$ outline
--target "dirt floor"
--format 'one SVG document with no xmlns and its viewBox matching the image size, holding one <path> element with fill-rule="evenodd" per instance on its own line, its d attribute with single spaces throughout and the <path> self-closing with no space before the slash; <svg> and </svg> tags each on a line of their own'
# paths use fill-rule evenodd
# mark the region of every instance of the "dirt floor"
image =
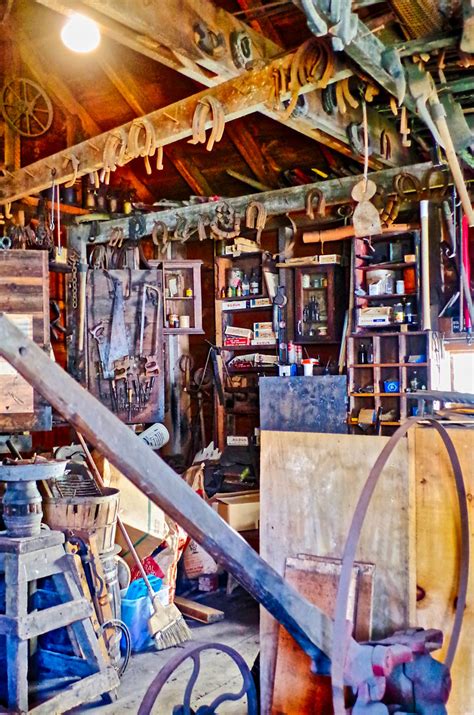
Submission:
<svg viewBox="0 0 474 715">
<path fill-rule="evenodd" d="M 202 602 L 225 611 L 225 620 L 214 624 L 203 625 L 191 620 L 187 621 L 192 630 L 195 641 L 214 642 L 225 644 L 237 650 L 251 669 L 259 649 L 258 618 L 258 607 L 251 597 L 238 587 L 230 597 L 222 592 L 198 598 Z M 139 707 L 147 689 L 165 663 L 178 652 L 178 648 L 163 651 L 151 651 L 133 655 L 121 682 L 118 700 L 108 705 L 98 702 L 75 709 L 73 713 L 100 713 L 104 715 L 132 715 L 138 713 Z M 209 705 L 220 693 L 240 691 L 242 680 L 235 665 L 226 655 L 211 651 L 202 657 L 200 675 L 193 691 L 192 706 L 196 709 L 200 706 Z M 152 712 L 161 715 L 172 715 L 174 706 L 182 703 L 182 696 L 192 671 L 192 666 L 189 660 L 178 669 L 166 686 Z M 218 710 L 219 715 L 243 715 L 247 713 L 246 698 L 236 702 L 224 702 Z"/>
</svg>

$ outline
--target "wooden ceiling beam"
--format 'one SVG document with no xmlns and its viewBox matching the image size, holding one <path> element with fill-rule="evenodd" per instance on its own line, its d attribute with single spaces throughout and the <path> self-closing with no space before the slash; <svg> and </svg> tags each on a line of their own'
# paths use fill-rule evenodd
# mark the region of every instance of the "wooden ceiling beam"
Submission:
<svg viewBox="0 0 474 715">
<path fill-rule="evenodd" d="M 130 5 L 126 0 L 105 1 L 101 0 L 73 0 L 67 3 L 62 0 L 35 0 L 39 3 L 62 14 L 68 15 L 73 11 L 79 11 L 87 14 L 96 21 L 105 33 L 116 41 L 168 66 L 208 87 L 216 86 L 230 76 L 237 76 L 241 71 L 232 62 L 230 48 L 232 31 L 246 31 L 252 39 L 254 59 L 267 61 L 282 54 L 283 49 L 260 35 L 229 13 L 217 8 L 208 0 L 182 0 L 178 7 L 177 0 L 169 0 L 165 3 L 154 4 L 149 8 L 143 3 Z M 317 99 L 309 102 L 308 115 L 303 119 L 293 117 L 288 120 L 282 118 L 282 112 L 266 106 L 264 113 L 271 118 L 315 140 L 327 143 L 332 149 L 349 156 L 353 156 L 345 131 L 345 126 L 356 119 L 351 114 L 343 119 L 337 114 L 325 123 L 320 121 Z M 225 55 L 211 61 L 195 44 L 193 26 L 201 17 L 215 32 L 221 32 L 225 39 Z M 351 76 L 352 72 L 341 65 L 336 57 L 335 77 Z M 171 61 L 160 54 L 163 48 L 175 58 Z M 397 145 L 395 133 L 392 144 Z M 148 51 L 153 46 L 153 52 Z M 315 96 L 319 93 L 311 92 Z"/>
<path fill-rule="evenodd" d="M 191 136 L 193 115 L 199 101 L 208 95 L 213 95 L 223 106 L 227 122 L 258 110 L 271 99 L 273 72 L 285 63 L 288 58 L 281 58 L 272 62 L 263 69 L 245 73 L 214 88 L 208 89 L 150 113 L 145 117 L 154 128 L 157 142 L 164 146 Z M 78 177 L 103 168 L 104 164 L 104 151 L 108 138 L 119 131 L 128 134 L 133 122 L 129 122 L 114 129 L 36 162 L 0 180 L 0 204 L 28 195 L 36 193 L 51 185 L 51 172 L 55 170 L 56 182 L 63 183 L 70 180 L 75 176 L 71 160 L 73 156 L 79 161 Z M 211 128 L 211 123 L 207 121 L 207 128 Z"/>
<path fill-rule="evenodd" d="M 302 186 L 297 186 L 225 199 L 227 203 L 243 218 L 249 202 L 258 201 L 264 205 L 269 217 L 305 211 L 305 203 L 308 192 L 314 189 L 322 190 L 327 206 L 351 203 L 351 192 L 354 186 L 363 179 L 362 175 L 352 176 L 320 181 Z M 170 231 L 174 230 L 178 220 L 184 219 L 192 226 L 196 226 L 200 216 L 207 214 L 212 217 L 215 213 L 216 204 L 214 201 L 204 204 L 194 204 L 176 209 L 152 212 L 145 215 L 145 235 L 151 233 L 155 222 L 159 220 L 166 224 Z M 393 181 L 401 169 L 393 168 L 369 173 L 369 177 L 387 194 L 394 194 Z M 122 218 L 101 222 L 99 235 L 95 238 L 95 242 L 106 242 L 113 228 L 122 228 L 126 233 L 128 229 L 128 218 Z M 422 182 L 426 179 L 427 172 L 433 167 L 431 161 L 407 166 L 405 170 Z M 70 230 L 77 232 L 78 237 L 88 238 L 90 231 L 87 224 Z M 83 224 L 83 216 L 79 222 Z"/>
</svg>

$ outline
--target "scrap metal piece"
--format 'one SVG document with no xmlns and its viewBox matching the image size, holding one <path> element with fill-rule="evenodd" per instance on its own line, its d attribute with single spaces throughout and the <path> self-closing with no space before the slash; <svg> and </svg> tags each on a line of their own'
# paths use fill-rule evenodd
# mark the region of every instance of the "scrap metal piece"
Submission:
<svg viewBox="0 0 474 715">
<path fill-rule="evenodd" d="M 417 114 L 428 127 L 436 143 L 445 148 L 445 145 L 433 119 L 428 104 L 429 100 L 436 94 L 436 90 L 433 78 L 430 73 L 421 69 L 419 65 L 412 62 L 406 63 L 406 71 L 408 83 L 408 89 L 411 96 L 415 102 Z"/>
</svg>

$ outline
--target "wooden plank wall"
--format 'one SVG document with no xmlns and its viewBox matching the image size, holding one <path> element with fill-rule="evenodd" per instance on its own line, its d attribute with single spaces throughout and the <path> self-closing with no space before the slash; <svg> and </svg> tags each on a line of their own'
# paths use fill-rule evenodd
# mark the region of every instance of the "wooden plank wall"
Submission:
<svg viewBox="0 0 474 715">
<path fill-rule="evenodd" d="M 445 655 L 454 619 L 459 564 L 460 530 L 459 516 L 454 478 L 447 454 L 439 436 L 432 428 L 419 427 L 410 433 L 410 451 L 414 453 L 416 492 L 416 577 L 422 598 L 417 603 L 417 625 L 427 628 L 433 627 L 442 629 L 445 637 L 445 648 L 434 655 L 442 660 Z M 449 713 L 466 715 L 474 711 L 474 579 L 471 565 L 466 607 L 460 641 L 451 672 L 453 686 L 448 706 Z M 471 563 L 474 553 L 474 508 L 473 504 L 474 484 L 474 429 L 453 427 L 449 431 L 460 460 L 465 482 L 470 523 L 470 539 Z"/>
<path fill-rule="evenodd" d="M 32 319 L 32 339 L 43 347 L 49 344 L 49 296 L 48 255 L 47 251 L 33 250 L 0 250 L 0 312 Z M 4 367 L 0 376 L 0 392 L 4 395 L 4 399 L 0 405 L 0 431 L 4 432 L 15 431 L 51 429 L 51 409 L 38 394 L 31 395 L 31 389 L 20 376 L 5 374 L 9 371 Z M 6 393 L 14 394 L 15 404 L 7 402 L 5 398 Z M 17 403 L 18 398 L 23 400 L 24 410 Z"/>
<path fill-rule="evenodd" d="M 378 437 L 330 434 L 262 431 L 261 440 L 261 520 L 260 525 L 261 555 L 283 576 L 286 558 L 303 553 L 321 556 L 340 557 L 356 502 L 371 466 L 389 438 Z M 363 531 L 357 559 L 376 564 L 373 617 L 373 637 L 379 637 L 407 624 L 415 617 L 415 582 L 410 568 L 412 564 L 409 514 L 413 506 L 413 495 L 409 486 L 408 449 L 405 440 L 398 445 L 376 489 Z M 269 714 L 278 635 L 278 623 L 262 609 L 260 633 L 261 644 L 262 713 Z"/>
</svg>

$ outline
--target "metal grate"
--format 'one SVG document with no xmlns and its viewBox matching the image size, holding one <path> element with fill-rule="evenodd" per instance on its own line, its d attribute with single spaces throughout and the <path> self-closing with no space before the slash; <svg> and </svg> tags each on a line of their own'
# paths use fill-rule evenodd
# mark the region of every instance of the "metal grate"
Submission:
<svg viewBox="0 0 474 715">
<path fill-rule="evenodd" d="M 51 491 L 51 496 L 57 498 L 82 497 L 101 496 L 102 492 L 85 466 L 75 464 L 72 469 L 67 468 L 63 476 L 53 480 L 49 480 L 48 484 Z"/>
</svg>

